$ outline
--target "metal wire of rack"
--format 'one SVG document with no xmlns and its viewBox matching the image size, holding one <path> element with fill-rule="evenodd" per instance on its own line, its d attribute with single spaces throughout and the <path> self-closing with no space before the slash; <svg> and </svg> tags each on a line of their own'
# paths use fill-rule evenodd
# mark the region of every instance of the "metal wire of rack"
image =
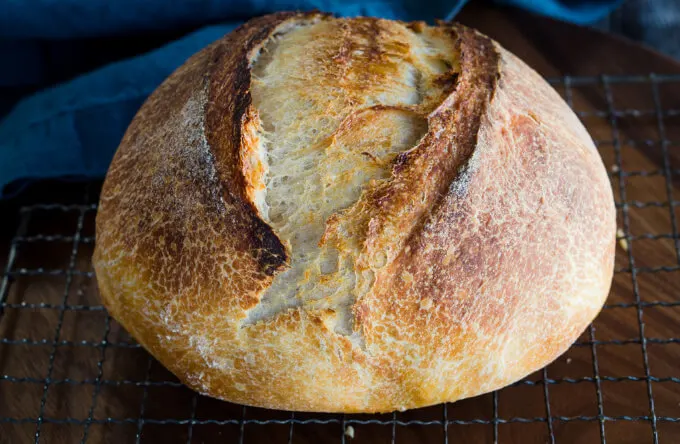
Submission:
<svg viewBox="0 0 680 444">
<path fill-rule="evenodd" d="M 0 442 L 264 442 L 364 442 L 607 442 L 621 442 L 623 436 L 636 437 L 634 442 L 680 442 L 680 352 L 668 353 L 666 347 L 680 346 L 680 277 L 680 239 L 673 182 L 680 172 L 672 166 L 671 147 L 680 145 L 680 102 L 664 107 L 662 88 L 670 83 L 680 87 L 680 75 L 652 75 L 642 76 L 563 77 L 550 80 L 590 130 L 608 167 L 617 202 L 620 231 L 613 291 L 600 317 L 559 361 L 503 390 L 469 400 L 412 411 L 381 415 L 323 415 L 268 411 L 219 402 L 191 392 L 169 374 L 113 321 L 99 301 L 89 259 L 94 243 L 95 191 L 77 202 L 51 203 L 27 203 L 18 210 L 15 234 L 9 242 L 0 282 Z M 663 242 L 672 257 L 666 264 L 651 263 L 636 250 L 649 251 L 648 242 Z M 646 100 L 649 107 L 617 107 L 616 89 L 624 87 Z M 648 167 L 636 156 L 639 150 L 655 150 L 661 161 Z M 625 136 L 638 125 L 654 128 L 635 140 Z M 664 330 L 656 327 L 655 320 L 671 318 Z M 631 186 L 631 180 L 642 180 L 642 186 Z M 652 218 L 660 223 L 639 224 Z M 633 214 L 652 210 L 649 216 Z M 616 337 L 619 330 L 631 336 Z"/>
</svg>

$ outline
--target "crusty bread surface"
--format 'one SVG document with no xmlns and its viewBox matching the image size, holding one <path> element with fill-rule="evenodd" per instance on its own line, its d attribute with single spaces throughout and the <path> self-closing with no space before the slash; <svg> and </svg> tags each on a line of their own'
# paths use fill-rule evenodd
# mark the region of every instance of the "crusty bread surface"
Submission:
<svg viewBox="0 0 680 444">
<path fill-rule="evenodd" d="M 603 164 L 587 132 L 562 99 L 538 74 L 487 37 L 457 24 L 404 23 L 370 18 L 339 19 L 320 13 L 280 13 L 252 20 L 189 59 L 152 94 L 132 122 L 114 158 L 103 187 L 97 218 L 94 265 L 102 299 L 111 314 L 156 358 L 190 387 L 207 395 L 247 405 L 300 411 L 379 412 L 409 409 L 473 396 L 503 387 L 548 364 L 568 348 L 600 310 L 611 285 L 616 230 L 613 197 Z"/>
</svg>

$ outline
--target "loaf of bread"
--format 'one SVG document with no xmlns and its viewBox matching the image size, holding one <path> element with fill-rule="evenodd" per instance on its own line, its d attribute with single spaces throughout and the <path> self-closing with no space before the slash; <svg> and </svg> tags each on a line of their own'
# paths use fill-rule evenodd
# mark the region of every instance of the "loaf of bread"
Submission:
<svg viewBox="0 0 680 444">
<path fill-rule="evenodd" d="M 97 220 L 94 264 L 101 295 L 109 312 L 157 359 L 192 389 L 210 396 L 247 405 L 299 411 L 382 412 L 415 408 L 477 395 L 503 387 L 548 364 L 568 348 L 600 310 L 611 285 L 616 227 L 613 197 L 606 172 L 588 133 L 562 99 L 540 76 L 492 40 L 459 24 L 441 23 L 435 26 L 367 18 L 339 19 L 320 13 L 280 13 L 254 19 L 190 58 L 153 93 L 132 122 L 114 158 L 103 187 Z"/>
</svg>

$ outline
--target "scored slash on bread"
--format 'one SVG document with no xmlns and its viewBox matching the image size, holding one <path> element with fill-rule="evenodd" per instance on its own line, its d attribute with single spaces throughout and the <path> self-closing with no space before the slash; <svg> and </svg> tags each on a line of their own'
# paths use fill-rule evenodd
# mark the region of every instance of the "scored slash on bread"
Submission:
<svg viewBox="0 0 680 444">
<path fill-rule="evenodd" d="M 505 386 L 546 365 L 567 349 L 600 310 L 611 284 L 616 228 L 613 198 L 605 170 L 588 134 L 570 109 L 540 76 L 489 38 L 455 23 L 430 26 L 367 18 L 339 19 L 320 13 L 281 13 L 254 19 L 192 57 L 156 90 L 132 122 L 109 169 L 100 200 L 94 264 L 102 298 L 112 314 L 147 350 L 191 388 L 217 398 L 259 407 L 326 412 L 381 412 L 420 407 L 477 395 Z"/>
</svg>

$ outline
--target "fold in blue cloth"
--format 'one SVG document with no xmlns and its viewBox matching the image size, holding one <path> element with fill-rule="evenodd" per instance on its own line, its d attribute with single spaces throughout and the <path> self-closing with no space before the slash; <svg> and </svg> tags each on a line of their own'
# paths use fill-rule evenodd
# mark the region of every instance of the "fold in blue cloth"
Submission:
<svg viewBox="0 0 680 444">
<path fill-rule="evenodd" d="M 397 1 L 379 0 L 147 0 L 34 0 L 30 2 L 0 0 L 0 61 L 0 86 L 5 88 L 35 83 L 46 77 L 45 43 L 74 39 L 123 36 L 151 32 L 203 27 L 159 48 L 131 58 L 115 62 L 24 98 L 0 121 L 0 197 L 6 197 L 28 181 L 47 178 L 99 178 L 104 175 L 113 154 L 128 124 L 147 96 L 177 67 L 191 55 L 251 17 L 279 10 L 302 10 L 317 9 L 343 16 L 364 15 L 406 20 L 452 19 L 466 0 L 401 0 Z M 539 13 L 577 23 L 589 23 L 600 19 L 618 4 L 618 0 L 499 0 L 498 3 L 511 4 Z"/>
</svg>

